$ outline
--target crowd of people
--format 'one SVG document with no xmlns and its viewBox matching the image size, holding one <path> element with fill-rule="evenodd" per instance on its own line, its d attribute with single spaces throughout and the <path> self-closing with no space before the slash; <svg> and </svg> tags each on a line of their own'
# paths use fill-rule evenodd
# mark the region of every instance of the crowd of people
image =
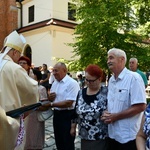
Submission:
<svg viewBox="0 0 150 150">
<path fill-rule="evenodd" d="M 25 43 L 25 38 L 14 31 L 5 38 L 3 48 L 0 53 L 0 128 L 0 141 L 1 149 L 6 150 L 42 150 L 44 146 L 44 121 L 39 120 L 39 114 L 46 112 L 50 109 L 53 110 L 53 123 L 55 142 L 58 150 L 75 150 L 74 142 L 76 134 L 76 128 L 78 127 L 78 133 L 81 139 L 81 150 L 89 150 L 93 149 L 98 150 L 143 150 L 150 148 L 150 105 L 147 106 L 145 89 L 148 85 L 146 77 L 144 73 L 138 69 L 138 62 L 137 58 L 130 58 L 129 63 L 129 69 L 126 68 L 127 59 L 125 51 L 117 48 L 110 49 L 107 54 L 107 65 L 112 74 L 108 81 L 108 85 L 101 84 L 103 83 L 105 76 L 104 71 L 97 64 L 89 64 L 85 69 L 85 75 L 81 74 L 77 75 L 77 80 L 73 79 L 70 73 L 68 73 L 66 64 L 62 62 L 57 62 L 54 66 L 49 69 L 45 63 L 40 67 L 31 68 L 31 60 L 25 56 L 21 56 Z M 45 102 L 40 106 L 26 112 L 15 118 L 6 115 L 6 112 L 12 110 L 33 104 L 39 103 L 40 102 Z"/>
</svg>

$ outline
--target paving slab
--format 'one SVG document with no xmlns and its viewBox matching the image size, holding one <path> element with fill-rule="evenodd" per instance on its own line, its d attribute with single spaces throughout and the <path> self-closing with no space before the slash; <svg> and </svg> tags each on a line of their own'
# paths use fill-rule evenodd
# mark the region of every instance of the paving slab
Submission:
<svg viewBox="0 0 150 150">
<path fill-rule="evenodd" d="M 55 143 L 54 135 L 52 122 L 53 118 L 52 117 L 50 118 L 49 119 L 45 121 L 45 140 L 44 149 L 42 150 L 57 150 Z M 81 150 L 80 145 L 81 147 L 81 144 L 79 136 L 77 134 L 75 141 L 75 150 Z"/>
</svg>

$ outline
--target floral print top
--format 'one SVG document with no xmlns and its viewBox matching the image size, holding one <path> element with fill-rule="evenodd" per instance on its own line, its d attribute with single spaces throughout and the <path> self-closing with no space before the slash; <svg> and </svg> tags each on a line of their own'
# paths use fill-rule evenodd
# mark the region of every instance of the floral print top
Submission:
<svg viewBox="0 0 150 150">
<path fill-rule="evenodd" d="M 149 103 L 145 111 L 145 120 L 143 128 L 143 131 L 146 135 L 147 136 L 146 143 L 147 148 L 149 148 L 150 150 L 150 105 Z"/>
<path fill-rule="evenodd" d="M 105 139 L 108 135 L 108 131 L 107 126 L 104 122 L 100 120 L 100 118 L 104 110 L 106 110 L 107 106 L 107 87 L 105 86 L 103 86 L 97 94 L 93 95 L 86 95 L 87 88 L 85 88 L 79 91 L 76 107 L 76 112 L 78 117 L 78 121 L 79 135 L 81 138 L 81 139 L 90 140 L 94 140 Z"/>
</svg>

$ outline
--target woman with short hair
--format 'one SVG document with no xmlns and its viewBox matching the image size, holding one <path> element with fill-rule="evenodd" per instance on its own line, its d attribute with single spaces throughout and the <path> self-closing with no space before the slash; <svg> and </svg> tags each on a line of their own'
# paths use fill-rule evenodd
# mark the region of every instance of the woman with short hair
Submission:
<svg viewBox="0 0 150 150">
<path fill-rule="evenodd" d="M 104 110 L 106 110 L 107 106 L 107 87 L 105 86 L 101 86 L 101 81 L 103 77 L 103 72 L 101 68 L 97 65 L 91 64 L 90 66 L 89 64 L 85 70 L 85 81 L 87 85 L 87 87 L 82 89 L 79 91 L 76 103 L 75 111 L 72 122 L 71 130 L 70 132 L 72 136 L 75 136 L 76 132 L 76 126 L 78 123 L 78 127 L 79 135 L 81 138 L 81 150 L 90 150 L 94 148 L 94 150 L 107 150 L 107 146 L 108 146 L 107 142 L 108 132 L 107 126 L 100 118 Z"/>
</svg>

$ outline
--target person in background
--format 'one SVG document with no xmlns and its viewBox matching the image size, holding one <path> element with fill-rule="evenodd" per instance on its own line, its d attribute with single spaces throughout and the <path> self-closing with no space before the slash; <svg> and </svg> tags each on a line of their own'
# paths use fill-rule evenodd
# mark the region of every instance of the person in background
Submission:
<svg viewBox="0 0 150 150">
<path fill-rule="evenodd" d="M 137 58 L 130 58 L 129 63 L 129 69 L 134 72 L 137 72 L 139 75 L 140 73 L 140 75 L 142 78 L 144 82 L 145 86 L 145 88 L 146 88 L 148 84 L 148 80 L 147 79 L 146 74 L 145 74 L 141 71 L 138 69 L 138 62 Z"/>
<path fill-rule="evenodd" d="M 24 150 L 42 150 L 42 149 L 44 146 L 45 130 L 45 126 L 44 122 L 42 122 L 38 121 L 37 112 L 38 111 L 33 111 L 30 115 L 29 113 L 28 119 L 26 123 L 26 141 Z M 48 99 L 47 94 L 46 88 L 43 86 L 39 85 L 39 83 L 42 78 L 42 76 L 41 71 L 35 68 L 33 69 L 31 69 L 31 62 L 29 58 L 25 56 L 21 56 L 19 59 L 18 64 L 27 71 L 28 75 L 32 78 L 38 82 L 38 91 L 40 91 L 36 94 L 40 94 L 40 100 L 46 100 Z"/>
<path fill-rule="evenodd" d="M 49 86 L 50 90 L 53 82 L 54 82 L 55 78 L 53 74 L 53 67 L 51 65 L 49 68 L 50 74 L 49 82 Z"/>
<path fill-rule="evenodd" d="M 148 86 L 150 86 L 150 75 L 148 78 Z"/>
<path fill-rule="evenodd" d="M 34 111 L 29 115 L 28 120 L 26 124 L 26 141 L 24 150 L 42 150 L 43 146 L 44 148 L 45 129 L 45 122 L 43 121 L 44 122 L 39 121 L 37 116 L 38 114 L 38 112 L 36 111 Z M 39 85 L 40 80 L 42 79 L 42 74 L 38 67 L 37 70 L 34 66 L 34 69 L 31 69 L 31 62 L 29 58 L 25 56 L 21 56 L 19 59 L 18 64 L 22 66 L 27 72 L 30 77 L 34 79 L 38 82 L 38 87 L 39 93 L 36 94 L 40 94 L 40 101 L 44 100 L 48 100 L 46 88 L 43 86 Z M 47 107 L 43 106 L 42 109 L 47 110 L 45 109 L 49 109 Z M 39 108 L 41 109 L 41 107 Z"/>
<path fill-rule="evenodd" d="M 137 150 L 150 150 L 150 125 L 149 127 L 150 123 L 150 118 L 149 120 L 150 116 L 150 105 L 149 103 L 143 115 L 142 122 L 141 120 L 141 125 L 140 129 L 137 134 L 136 138 L 136 142 Z"/>
<path fill-rule="evenodd" d="M 39 71 L 42 71 L 42 66 L 40 66 L 38 67 Z"/>
<path fill-rule="evenodd" d="M 35 64 L 33 62 L 31 65 L 32 70 L 33 69 L 35 68 Z"/>
<path fill-rule="evenodd" d="M 66 74 L 69 75 L 71 78 L 72 76 L 70 72 L 69 72 Z"/>
<path fill-rule="evenodd" d="M 38 111 L 41 111 L 39 110 L 37 111 L 34 111 L 29 115 L 28 122 L 26 130 L 26 142 L 24 150 L 42 150 L 44 146 L 45 136 L 45 122 L 43 121 L 39 121 L 38 118 Z M 38 84 L 38 87 L 40 98 L 39 100 L 42 101 L 48 100 L 46 88 L 45 87 L 40 85 L 41 84 Z M 41 71 L 37 70 L 38 69 L 33 69 L 34 79 L 39 83 L 42 77 Z"/>
<path fill-rule="evenodd" d="M 25 142 L 24 134 L 25 130 L 23 129 L 25 128 L 24 123 L 24 117 L 26 116 L 22 116 L 19 118 L 12 118 L 8 116 L 6 116 L 6 112 L 12 110 L 22 107 L 25 105 L 28 105 L 36 103 L 39 99 L 38 90 L 38 82 L 29 77 L 26 71 L 19 65 L 18 66 L 18 61 L 25 45 L 25 40 L 22 35 L 18 35 L 17 31 L 13 31 L 8 35 L 4 41 L 4 45 L 1 51 L 0 56 L 0 146 L 2 150 L 23 150 L 24 148 L 24 140 Z"/>
<path fill-rule="evenodd" d="M 51 74 L 53 70 L 53 67 L 51 66 L 49 66 L 48 69 Z"/>
<path fill-rule="evenodd" d="M 53 66 L 53 74 L 55 78 L 55 79 L 52 85 L 49 96 L 49 100 L 54 101 L 49 106 L 54 108 L 53 124 L 55 140 L 57 149 L 60 150 L 74 150 L 74 143 L 75 137 L 70 135 L 71 123 L 72 117 L 73 111 L 74 113 L 74 108 L 77 95 L 80 88 L 76 80 L 67 75 L 67 68 L 65 64 L 61 62 L 59 62 Z"/>
<path fill-rule="evenodd" d="M 144 83 L 140 75 L 127 69 L 125 66 L 127 58 L 126 59 L 126 54 L 123 50 L 115 48 L 113 48 L 108 51 L 108 58 L 107 63 L 109 68 L 112 72 L 113 74 L 109 80 L 108 89 L 108 97 L 107 95 L 108 103 L 108 110 L 104 112 L 101 118 L 107 125 L 108 123 L 109 145 L 109 149 L 112 150 L 136 150 L 136 136 L 139 129 L 142 116 L 142 112 L 145 110 L 146 106 L 146 101 L 145 88 Z"/>
<path fill-rule="evenodd" d="M 108 148 L 108 139 L 107 141 L 108 135 L 108 128 L 106 124 L 102 121 L 101 122 L 100 118 L 102 114 L 107 108 L 107 87 L 105 86 L 101 86 L 101 82 L 103 79 L 103 73 L 102 69 L 98 66 L 93 64 L 90 65 L 89 64 L 85 70 L 85 80 L 87 83 L 87 87 L 80 90 L 78 94 L 75 110 L 73 119 L 72 120 L 71 130 L 70 132 L 72 136 L 76 136 L 76 126 L 78 123 L 78 127 L 79 135 L 81 138 L 81 150 L 90 150 L 94 148 L 94 150 L 107 150 Z"/>
<path fill-rule="evenodd" d="M 34 78 L 33 69 L 31 67 L 31 62 L 29 58 L 25 56 L 21 56 L 18 61 L 18 64 L 21 66 L 26 70 L 28 75 L 32 78 Z"/>
<path fill-rule="evenodd" d="M 46 89 L 48 93 L 49 90 L 49 83 L 50 73 L 47 67 L 47 64 L 43 64 L 41 74 L 42 72 L 42 79 L 40 80 L 40 84 L 44 86 Z"/>
<path fill-rule="evenodd" d="M 149 80 L 150 75 L 150 71 L 149 69 L 146 73 L 147 80 Z"/>
<path fill-rule="evenodd" d="M 84 88 L 85 83 L 84 85 L 85 82 L 82 74 L 78 74 L 77 76 L 77 80 L 79 85 L 81 89 Z"/>
</svg>

